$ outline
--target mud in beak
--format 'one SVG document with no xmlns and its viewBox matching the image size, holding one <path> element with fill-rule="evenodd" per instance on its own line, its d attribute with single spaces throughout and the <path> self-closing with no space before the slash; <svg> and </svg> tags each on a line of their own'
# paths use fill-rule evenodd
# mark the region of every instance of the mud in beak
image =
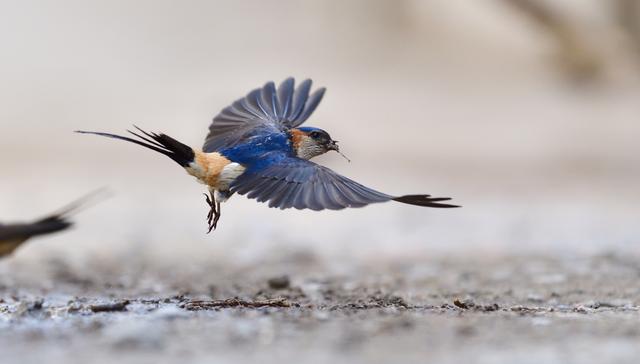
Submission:
<svg viewBox="0 0 640 364">
<path fill-rule="evenodd" d="M 333 150 L 339 152 L 339 147 L 337 143 L 339 142 L 332 139 L 327 146 L 328 150 Z"/>
<path fill-rule="evenodd" d="M 337 145 L 338 141 L 332 140 L 327 146 L 328 150 L 331 150 L 335 151 L 348 161 L 350 164 L 351 160 L 342 153 L 340 152 L 338 144 Z"/>
</svg>

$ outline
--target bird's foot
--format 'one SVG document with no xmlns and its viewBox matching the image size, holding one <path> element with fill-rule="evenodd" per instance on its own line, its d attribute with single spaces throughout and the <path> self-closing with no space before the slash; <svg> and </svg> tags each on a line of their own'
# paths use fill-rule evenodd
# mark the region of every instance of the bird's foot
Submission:
<svg viewBox="0 0 640 364">
<path fill-rule="evenodd" d="M 219 200 L 217 203 L 216 201 L 216 207 L 215 211 L 216 211 L 212 224 L 214 230 L 215 229 L 217 228 L 217 224 L 221 216 L 221 208 Z"/>
<path fill-rule="evenodd" d="M 215 204 L 209 196 L 209 195 L 205 193 L 206 202 L 210 208 L 210 209 L 207 216 L 207 220 L 209 223 L 212 219 L 212 217 L 215 212 Z M 213 197 L 213 194 L 210 196 Z"/>
<path fill-rule="evenodd" d="M 217 228 L 217 223 L 220 217 L 220 203 L 215 200 L 214 192 L 211 190 L 210 195 L 204 194 L 208 205 L 210 209 L 207 215 L 208 230 L 207 233 L 209 233 Z"/>
</svg>

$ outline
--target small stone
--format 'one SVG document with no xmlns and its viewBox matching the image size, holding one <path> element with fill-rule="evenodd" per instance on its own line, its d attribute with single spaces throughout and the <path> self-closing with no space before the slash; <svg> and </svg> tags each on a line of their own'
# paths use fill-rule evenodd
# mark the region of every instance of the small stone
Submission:
<svg viewBox="0 0 640 364">
<path fill-rule="evenodd" d="M 268 282 L 269 288 L 277 290 L 286 289 L 290 287 L 290 280 L 288 276 L 284 275 L 285 276 L 276 277 L 269 279 Z"/>
<path fill-rule="evenodd" d="M 124 300 L 111 303 L 91 305 L 90 304 L 89 308 L 92 312 L 96 313 L 103 312 L 119 312 L 126 311 L 127 307 L 131 302 L 128 300 Z"/>
<path fill-rule="evenodd" d="M 476 306 L 474 302 L 470 299 L 467 299 L 463 301 L 458 300 L 460 299 L 455 299 L 454 302 L 453 302 L 456 307 L 463 309 L 468 309 L 473 308 Z"/>
</svg>

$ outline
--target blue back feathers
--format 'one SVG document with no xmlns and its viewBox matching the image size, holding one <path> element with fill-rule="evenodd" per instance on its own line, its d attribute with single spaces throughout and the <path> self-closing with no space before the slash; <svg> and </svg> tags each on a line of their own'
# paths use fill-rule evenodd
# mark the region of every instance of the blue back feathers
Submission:
<svg viewBox="0 0 640 364">
<path fill-rule="evenodd" d="M 294 155 L 291 144 L 287 134 L 283 133 L 269 133 L 261 134 L 260 133 L 248 138 L 241 144 L 232 147 L 219 149 L 219 152 L 224 156 L 230 160 L 247 166 L 251 166 L 263 162 L 269 154 L 280 154 L 284 156 Z"/>
</svg>

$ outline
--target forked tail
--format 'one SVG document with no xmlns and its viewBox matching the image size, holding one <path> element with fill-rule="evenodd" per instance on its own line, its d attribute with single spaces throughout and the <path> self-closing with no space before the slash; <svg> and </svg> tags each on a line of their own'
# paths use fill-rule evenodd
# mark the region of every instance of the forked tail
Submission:
<svg viewBox="0 0 640 364">
<path fill-rule="evenodd" d="M 433 198 L 429 195 L 407 195 L 399 197 L 393 198 L 393 200 L 399 202 L 414 205 L 427 207 L 438 208 L 456 208 L 461 206 L 439 202 L 452 200 L 450 199 L 452 198 L 444 197 Z"/>
<path fill-rule="evenodd" d="M 92 134 L 112 138 L 123 140 L 140 145 L 165 155 L 184 167 L 187 167 L 190 163 L 194 161 L 195 154 L 192 148 L 164 134 L 149 133 L 134 125 L 135 128 L 145 136 L 141 135 L 129 130 L 126 131 L 142 140 L 139 140 L 119 135 L 101 132 L 83 131 L 78 130 L 77 133 L 88 134 Z"/>
</svg>

